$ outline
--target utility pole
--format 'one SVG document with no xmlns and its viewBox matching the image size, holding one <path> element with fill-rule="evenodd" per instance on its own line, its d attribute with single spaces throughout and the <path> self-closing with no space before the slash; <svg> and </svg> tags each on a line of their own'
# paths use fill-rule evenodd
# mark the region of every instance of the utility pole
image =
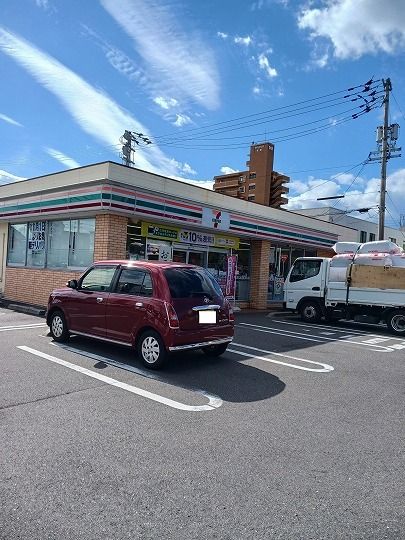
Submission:
<svg viewBox="0 0 405 540">
<path fill-rule="evenodd" d="M 384 102 L 384 122 L 382 138 L 382 151 L 381 174 L 380 202 L 379 213 L 378 236 L 379 240 L 384 240 L 385 232 L 386 189 L 387 156 L 388 150 L 388 129 L 389 107 L 389 94 L 392 89 L 390 78 L 385 81 L 383 81 L 385 93 Z"/>
<path fill-rule="evenodd" d="M 377 140 L 378 150 L 374 152 L 369 152 L 368 162 L 377 161 L 381 162 L 381 174 L 380 197 L 379 212 L 378 235 L 378 240 L 384 240 L 385 232 L 386 189 L 387 166 L 387 162 L 390 158 L 401 157 L 398 153 L 402 149 L 396 147 L 396 142 L 398 138 L 399 128 L 399 124 L 388 125 L 389 117 L 389 98 L 392 87 L 390 77 L 383 81 L 384 93 L 384 98 L 383 102 L 384 108 L 384 125 L 377 127 Z"/>
<path fill-rule="evenodd" d="M 153 143 L 146 136 L 141 133 L 135 133 L 125 129 L 123 136 L 120 137 L 120 141 L 122 144 L 122 152 L 121 157 L 124 164 L 129 167 L 135 165 L 135 163 L 132 159 L 132 156 L 135 152 L 135 148 L 132 143 L 134 142 L 137 146 L 141 142 L 148 145 Z"/>
</svg>

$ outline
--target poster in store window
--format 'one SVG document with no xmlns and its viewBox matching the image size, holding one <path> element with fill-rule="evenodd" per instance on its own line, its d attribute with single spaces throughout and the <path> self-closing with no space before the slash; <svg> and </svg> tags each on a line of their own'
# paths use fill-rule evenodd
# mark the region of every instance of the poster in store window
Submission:
<svg viewBox="0 0 405 540">
<path fill-rule="evenodd" d="M 33 222 L 29 223 L 28 242 L 28 249 L 32 251 L 41 251 L 45 250 L 45 234 L 46 222 Z"/>
</svg>

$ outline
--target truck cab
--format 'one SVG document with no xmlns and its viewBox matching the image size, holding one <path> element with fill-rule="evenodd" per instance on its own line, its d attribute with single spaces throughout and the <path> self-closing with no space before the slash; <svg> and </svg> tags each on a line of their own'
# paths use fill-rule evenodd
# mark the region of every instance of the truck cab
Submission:
<svg viewBox="0 0 405 540">
<path fill-rule="evenodd" d="M 284 286 L 284 305 L 286 309 L 291 310 L 298 311 L 304 319 L 310 322 L 318 322 L 324 313 L 325 297 L 330 260 L 329 258 L 314 257 L 312 258 L 297 258 L 287 276 Z"/>
</svg>

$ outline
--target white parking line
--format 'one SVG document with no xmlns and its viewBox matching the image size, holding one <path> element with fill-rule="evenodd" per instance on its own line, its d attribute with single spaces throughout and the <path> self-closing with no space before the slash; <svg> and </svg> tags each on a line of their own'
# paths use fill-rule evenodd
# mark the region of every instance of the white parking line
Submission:
<svg viewBox="0 0 405 540">
<path fill-rule="evenodd" d="M 189 387 L 178 384 L 172 384 L 166 381 L 163 377 L 152 371 L 145 371 L 136 367 L 116 361 L 108 357 L 75 348 L 65 344 L 54 342 L 50 342 L 50 345 L 72 352 L 81 356 L 87 357 L 97 361 L 102 362 L 117 368 L 132 372 L 146 378 L 152 379 L 167 385 L 172 386 L 203 395 L 205 397 L 209 400 L 209 405 L 215 408 L 220 407 L 223 403 L 222 399 L 201 389 L 193 387 Z"/>
<path fill-rule="evenodd" d="M 105 383 L 122 389 L 145 398 L 155 401 L 173 408 L 185 411 L 194 412 L 213 410 L 221 405 L 217 403 L 210 403 L 209 405 L 193 406 L 187 405 L 164 397 L 159 395 L 125 383 L 104 375 L 92 371 L 88 369 L 71 363 L 26 346 L 18 346 L 17 348 L 34 355 L 60 365 L 78 372 L 101 381 Z"/>
<path fill-rule="evenodd" d="M 380 345 L 360 342 L 347 339 L 342 336 L 335 338 L 331 338 L 319 335 L 312 337 L 290 330 L 284 330 L 273 329 L 270 327 L 241 322 L 237 326 L 249 327 L 253 330 L 273 334 L 290 338 L 323 343 L 347 343 L 358 346 L 365 347 L 375 352 L 393 352 L 392 348 Z"/>
<path fill-rule="evenodd" d="M 313 368 L 302 366 L 273 359 L 266 357 L 261 356 L 257 356 L 232 349 L 228 347 L 227 351 L 244 356 L 261 360 L 300 370 L 323 373 L 330 372 L 335 369 L 331 366 L 324 363 L 312 361 L 305 359 L 297 357 L 287 355 L 254 347 L 245 345 L 239 343 L 233 342 L 231 346 L 236 346 L 247 349 L 255 351 L 262 352 L 267 354 L 294 360 L 304 363 L 321 366 L 321 368 Z"/>
<path fill-rule="evenodd" d="M 360 330 L 349 328 L 330 326 L 332 325 L 313 324 L 309 324 L 292 322 L 274 318 L 270 320 L 275 323 L 280 324 L 302 327 L 312 329 L 312 330 L 317 329 L 333 330 L 334 332 L 339 333 L 347 334 L 351 337 L 355 337 L 355 335 L 363 336 L 378 337 L 382 337 L 381 334 L 371 333 Z M 405 339 L 402 337 L 389 336 L 389 339 L 402 341 Z M 383 331 L 384 327 L 381 328 Z"/>
<path fill-rule="evenodd" d="M 10 331 L 19 330 L 23 330 L 48 326 L 44 323 L 33 323 L 31 324 L 20 325 L 2 326 L 0 328 L 0 332 Z"/>
</svg>

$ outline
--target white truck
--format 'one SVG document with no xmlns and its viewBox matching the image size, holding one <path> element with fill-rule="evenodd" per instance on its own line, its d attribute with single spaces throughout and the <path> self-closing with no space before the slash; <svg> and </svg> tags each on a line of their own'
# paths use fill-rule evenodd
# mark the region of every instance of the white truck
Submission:
<svg viewBox="0 0 405 540">
<path fill-rule="evenodd" d="M 350 264 L 347 268 L 345 281 L 330 281 L 330 267 L 331 259 L 325 258 L 312 257 L 308 258 L 298 258 L 294 263 L 287 276 L 284 287 L 284 308 L 298 312 L 305 322 L 317 323 L 323 318 L 327 320 L 336 320 L 343 319 L 376 324 L 382 322 L 386 323 L 390 331 L 397 335 L 405 337 L 405 268 L 389 266 L 370 266 L 355 264 Z"/>
</svg>

